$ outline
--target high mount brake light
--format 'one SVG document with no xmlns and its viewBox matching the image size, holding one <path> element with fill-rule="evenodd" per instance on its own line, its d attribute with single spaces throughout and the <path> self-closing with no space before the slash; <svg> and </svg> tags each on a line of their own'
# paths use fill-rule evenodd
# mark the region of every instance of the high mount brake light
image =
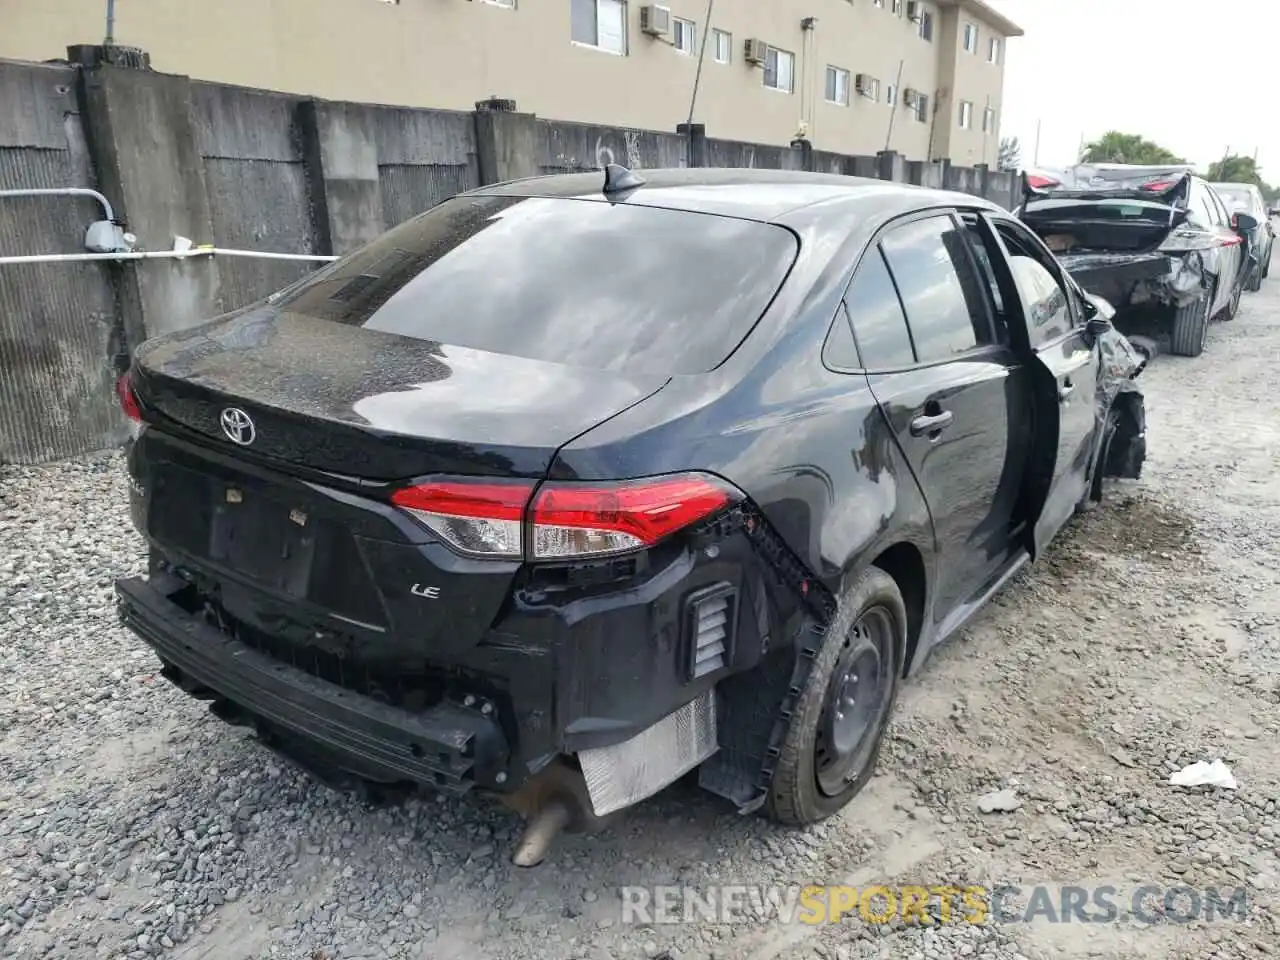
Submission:
<svg viewBox="0 0 1280 960">
<path fill-rule="evenodd" d="M 1028 186 L 1034 189 L 1043 189 L 1052 187 L 1056 187 L 1061 185 L 1059 181 L 1051 178 L 1034 175 L 1028 175 L 1027 180 Z"/>
<path fill-rule="evenodd" d="M 696 473 L 616 482 L 552 482 L 536 488 L 532 481 L 488 481 L 448 480 L 434 481 L 395 491 L 391 499 L 462 554 L 497 559 L 565 560 L 606 556 L 649 547 L 676 532 L 717 513 L 742 499 L 737 490 L 715 478 Z M 524 533 L 528 526 L 527 550 Z"/>
<path fill-rule="evenodd" d="M 1164 180 L 1154 181 L 1142 184 L 1140 189 L 1145 192 L 1159 193 L 1170 189 L 1178 184 L 1179 180 Z"/>
<path fill-rule="evenodd" d="M 139 424 L 143 423 L 144 419 L 139 402 L 133 388 L 131 374 L 127 372 L 117 379 L 116 389 L 119 402 L 123 413 L 133 422 Z"/>
</svg>

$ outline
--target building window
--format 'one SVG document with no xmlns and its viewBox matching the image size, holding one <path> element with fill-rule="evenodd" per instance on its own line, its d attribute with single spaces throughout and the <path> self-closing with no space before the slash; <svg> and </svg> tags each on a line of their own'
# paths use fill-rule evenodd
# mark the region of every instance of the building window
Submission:
<svg viewBox="0 0 1280 960">
<path fill-rule="evenodd" d="M 717 63 L 727 64 L 731 62 L 732 56 L 732 39 L 731 34 L 725 31 L 717 29 L 713 30 L 714 52 L 714 58 Z"/>
<path fill-rule="evenodd" d="M 900 17 L 903 15 L 904 0 L 892 0 L 892 4 L 891 9 L 893 14 Z"/>
<path fill-rule="evenodd" d="M 856 88 L 855 92 L 864 97 L 874 102 L 878 102 L 880 90 L 880 82 L 877 78 L 860 74 L 855 84 Z"/>
<path fill-rule="evenodd" d="M 913 108 L 913 112 L 917 121 L 924 123 L 928 123 L 928 99 L 927 95 L 917 93 L 915 103 Z"/>
<path fill-rule="evenodd" d="M 794 54 L 772 47 L 768 47 L 765 58 L 763 83 L 765 87 L 792 94 L 794 83 Z"/>
<path fill-rule="evenodd" d="M 886 87 L 886 93 L 885 100 L 891 107 L 896 107 L 897 103 L 896 99 L 897 95 L 897 88 L 891 84 Z"/>
<path fill-rule="evenodd" d="M 483 0 L 483 2 L 496 6 L 508 9 L 515 9 L 516 7 L 517 0 Z"/>
<path fill-rule="evenodd" d="M 959 105 L 959 126 L 964 129 L 971 129 L 972 121 L 973 103 L 966 101 L 961 101 Z"/>
<path fill-rule="evenodd" d="M 828 102 L 847 106 L 849 102 L 849 83 L 850 75 L 847 70 L 828 65 L 826 69 L 825 86 L 825 98 Z"/>
<path fill-rule="evenodd" d="M 696 24 L 692 21 L 672 17 L 673 40 L 675 48 L 684 54 L 692 55 L 696 48 Z"/>
<path fill-rule="evenodd" d="M 984 133 L 993 134 L 996 132 L 996 112 L 994 108 L 987 107 L 984 111 L 982 129 Z"/>
<path fill-rule="evenodd" d="M 885 4 L 885 0 L 872 0 L 872 6 L 879 8 L 884 8 Z"/>
<path fill-rule="evenodd" d="M 1000 38 L 993 37 L 989 39 L 988 62 L 994 64 L 999 64 L 1001 60 L 1002 44 Z"/>
<path fill-rule="evenodd" d="M 918 36 L 928 42 L 932 42 L 933 36 L 933 13 L 924 9 L 921 13 L 918 28 Z"/>
<path fill-rule="evenodd" d="M 975 23 L 965 22 L 963 29 L 963 48 L 967 53 L 976 54 L 978 50 L 978 27 Z"/>
<path fill-rule="evenodd" d="M 576 43 L 593 47 L 620 55 L 626 53 L 626 0 L 571 0 L 571 38 Z"/>
</svg>

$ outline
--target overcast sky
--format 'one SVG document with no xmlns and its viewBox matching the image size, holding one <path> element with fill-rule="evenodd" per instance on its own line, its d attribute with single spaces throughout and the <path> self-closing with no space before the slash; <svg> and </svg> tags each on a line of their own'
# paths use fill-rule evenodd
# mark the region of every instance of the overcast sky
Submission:
<svg viewBox="0 0 1280 960">
<path fill-rule="evenodd" d="M 1280 23 L 1276 0 L 1219 0 L 1211 4 L 1149 0 L 989 0 L 990 4 L 1024 28 L 1026 35 L 1008 42 L 1001 135 L 1019 137 L 1024 165 L 1032 166 L 1039 120 L 1039 163 L 1058 167 L 1073 162 L 1081 139 L 1092 140 L 1110 128 L 1143 135 L 1200 165 L 1219 158 L 1228 144 L 1233 153 L 1251 155 L 1256 148 L 1264 179 L 1280 181 L 1280 126 L 1275 122 L 1274 91 L 1280 79 Z"/>
</svg>

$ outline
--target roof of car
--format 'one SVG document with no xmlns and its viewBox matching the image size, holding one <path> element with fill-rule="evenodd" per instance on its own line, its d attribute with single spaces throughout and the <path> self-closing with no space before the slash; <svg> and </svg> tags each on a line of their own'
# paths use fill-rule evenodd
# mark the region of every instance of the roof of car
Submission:
<svg viewBox="0 0 1280 960">
<path fill-rule="evenodd" d="M 658 207 L 772 222 L 781 221 L 793 212 L 823 204 L 834 213 L 855 205 L 861 214 L 886 217 L 921 207 L 961 204 L 1001 209 L 996 205 L 976 196 L 877 179 L 795 171 L 735 168 L 677 168 L 634 170 L 645 183 L 634 190 L 609 197 L 603 193 L 604 172 L 544 176 L 506 182 L 471 191 L 471 195 L 491 195 L 565 198 Z"/>
</svg>

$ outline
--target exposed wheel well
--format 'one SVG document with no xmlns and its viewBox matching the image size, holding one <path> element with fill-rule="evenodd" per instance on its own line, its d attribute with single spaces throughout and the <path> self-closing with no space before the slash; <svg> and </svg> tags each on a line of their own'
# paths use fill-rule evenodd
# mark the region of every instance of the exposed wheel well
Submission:
<svg viewBox="0 0 1280 960">
<path fill-rule="evenodd" d="M 926 586 L 926 572 L 923 558 L 919 550 L 910 543 L 902 542 L 889 547 L 876 557 L 872 564 L 893 578 L 902 595 L 907 614 L 907 645 L 903 658 L 901 670 L 904 676 L 912 661 L 922 632 Z"/>
</svg>

